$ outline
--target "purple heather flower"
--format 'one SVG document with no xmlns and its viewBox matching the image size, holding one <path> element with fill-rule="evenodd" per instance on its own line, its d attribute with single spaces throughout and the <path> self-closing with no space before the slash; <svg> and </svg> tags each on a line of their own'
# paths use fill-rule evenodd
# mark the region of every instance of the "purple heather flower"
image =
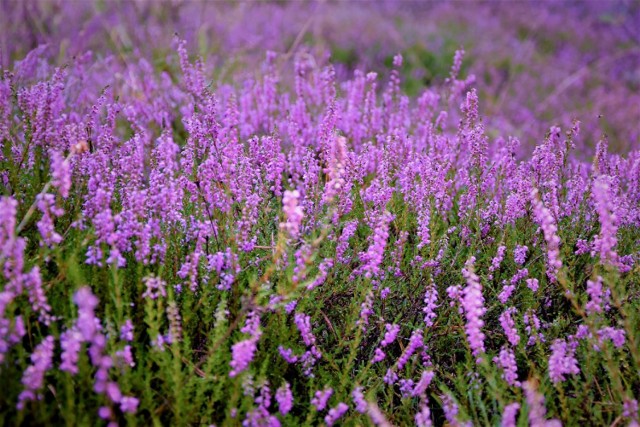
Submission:
<svg viewBox="0 0 640 427">
<path fill-rule="evenodd" d="M 491 266 L 490 266 L 488 271 L 493 272 L 499 269 L 502 262 L 503 261 L 506 249 L 506 246 L 502 245 L 500 245 L 497 250 L 496 256 L 493 258 Z"/>
<path fill-rule="evenodd" d="M 302 220 L 304 217 L 304 210 L 298 203 L 300 197 L 300 193 L 298 190 L 288 191 L 288 190 L 284 192 L 283 203 L 283 209 L 285 216 L 285 222 L 281 223 L 280 227 L 287 232 L 289 236 L 293 239 L 297 238 L 300 231 L 300 227 Z"/>
<path fill-rule="evenodd" d="M 618 220 L 615 207 L 611 186 L 611 177 L 602 175 L 595 179 L 592 194 L 600 222 L 600 232 L 593 242 L 592 256 L 599 255 L 601 263 L 608 264 L 617 265 L 618 261 L 618 256 L 615 250 L 617 243 Z"/>
<path fill-rule="evenodd" d="M 366 263 L 362 266 L 362 270 L 366 278 L 371 278 L 377 276 L 380 271 L 379 267 L 383 260 L 385 248 L 386 247 L 389 234 L 389 225 L 395 216 L 386 211 L 380 216 L 377 226 L 374 231 L 372 238 L 372 242 L 366 253 L 363 254 L 363 259 Z"/>
<path fill-rule="evenodd" d="M 638 407 L 639 407 L 637 399 L 624 399 L 623 408 L 623 416 L 638 423 Z"/>
<path fill-rule="evenodd" d="M 381 347 L 385 347 L 389 345 L 394 342 L 400 330 L 400 326 L 395 324 L 387 324 L 385 325 L 386 331 L 382 341 L 381 340 L 380 345 Z"/>
<path fill-rule="evenodd" d="M 453 286 L 449 286 L 446 290 L 447 294 L 452 301 L 450 302 L 450 306 L 453 307 L 456 303 L 460 303 L 462 301 L 462 297 L 463 293 L 462 288 L 460 285 L 455 285 Z"/>
<path fill-rule="evenodd" d="M 323 390 L 319 390 L 315 392 L 314 396 L 311 401 L 311 404 L 315 407 L 317 411 L 322 411 L 326 406 L 329 399 L 333 393 L 333 389 L 327 387 Z"/>
<path fill-rule="evenodd" d="M 516 427 L 516 417 L 520 408 L 520 404 L 516 402 L 509 404 L 505 407 L 503 411 L 501 423 L 501 427 Z"/>
<path fill-rule="evenodd" d="M 127 345 L 121 350 L 116 351 L 115 356 L 115 361 L 117 366 L 122 367 L 126 366 L 133 367 L 135 366 L 135 362 L 133 356 L 131 345 Z"/>
<path fill-rule="evenodd" d="M 383 380 L 386 384 L 391 385 L 396 384 L 394 383 L 398 380 L 398 376 L 396 372 L 391 368 L 389 368 L 385 374 L 383 378 Z"/>
<path fill-rule="evenodd" d="M 230 377 L 234 377 L 247 369 L 252 360 L 257 349 L 257 343 L 262 333 L 260 329 L 260 319 L 258 313 L 253 311 L 248 314 L 245 324 L 241 329 L 241 333 L 250 334 L 250 338 L 244 340 L 237 343 L 232 346 L 232 358 L 230 365 L 232 369 L 229 374 Z"/>
<path fill-rule="evenodd" d="M 334 424 L 348 411 L 349 407 L 346 403 L 340 402 L 335 407 L 330 409 L 324 419 L 327 426 L 331 426 Z"/>
<path fill-rule="evenodd" d="M 364 397 L 363 388 L 359 386 L 353 389 L 351 396 L 355 405 L 355 410 L 363 415 L 367 410 L 367 403 Z"/>
<path fill-rule="evenodd" d="M 146 286 L 146 290 L 142 295 L 143 298 L 154 300 L 160 297 L 166 297 L 166 283 L 162 279 L 153 276 L 149 276 L 142 279 Z"/>
<path fill-rule="evenodd" d="M 423 340 L 423 333 L 421 329 L 416 329 L 412 334 L 410 338 L 407 346 L 402 354 L 398 360 L 396 366 L 398 370 L 402 370 L 413 354 L 424 345 Z"/>
<path fill-rule="evenodd" d="M 432 279 L 430 284 L 427 288 L 425 294 L 424 301 L 425 305 L 423 309 L 425 326 L 428 327 L 432 327 L 437 316 L 436 311 L 438 307 L 437 303 L 438 295 L 436 287 Z"/>
<path fill-rule="evenodd" d="M 386 356 L 384 352 L 379 348 L 376 348 L 374 352 L 374 355 L 371 361 L 372 364 L 377 363 L 383 360 Z"/>
<path fill-rule="evenodd" d="M 426 390 L 435 376 L 435 372 L 432 370 L 426 370 L 422 372 L 420 380 L 416 383 L 411 393 L 412 396 L 422 396 L 425 394 Z"/>
<path fill-rule="evenodd" d="M 486 310 L 484 307 L 484 299 L 482 293 L 482 286 L 479 278 L 472 269 L 476 258 L 472 257 L 467 261 L 463 274 L 467 282 L 467 286 L 463 292 L 462 304 L 467 322 L 465 326 L 465 329 L 470 346 L 477 362 L 481 361 L 480 356 L 485 352 L 484 343 L 484 335 L 481 330 L 484 325 L 482 318 Z"/>
<path fill-rule="evenodd" d="M 134 327 L 132 321 L 129 319 L 127 319 L 120 329 L 120 339 L 124 341 L 130 342 L 133 341 L 134 337 L 133 333 L 134 331 Z"/>
<path fill-rule="evenodd" d="M 71 185 L 71 168 L 69 162 L 60 152 L 52 150 L 50 153 L 51 163 L 52 185 L 57 188 L 63 198 L 68 198 Z"/>
<path fill-rule="evenodd" d="M 373 295 L 371 291 L 365 296 L 365 301 L 361 304 L 361 308 L 360 317 L 355 324 L 359 325 L 362 331 L 366 331 L 366 327 L 369 322 L 369 316 L 374 313 L 372 308 L 373 304 Z"/>
<path fill-rule="evenodd" d="M 232 351 L 232 358 L 230 365 L 232 369 L 229 374 L 230 377 L 234 377 L 246 370 L 253 359 L 256 349 L 257 339 L 253 337 L 242 341 L 241 341 L 233 345 L 231 349 Z"/>
<path fill-rule="evenodd" d="M 289 384 L 290 383 L 286 382 L 276 391 L 275 398 L 278 403 L 279 411 L 283 416 L 289 413 L 293 406 L 293 395 Z"/>
<path fill-rule="evenodd" d="M 525 245 L 522 246 L 518 244 L 514 250 L 514 259 L 515 263 L 519 265 L 523 265 L 525 262 L 528 250 L 528 247 Z"/>
<path fill-rule="evenodd" d="M 298 361 L 298 357 L 293 354 L 293 350 L 280 346 L 279 345 L 278 350 L 280 354 L 283 358 L 288 363 L 292 364 L 297 362 Z"/>
<path fill-rule="evenodd" d="M 522 386 L 525 396 L 528 408 L 528 413 L 529 423 L 531 427 L 557 427 L 562 426 L 560 422 L 556 420 L 546 421 L 546 409 L 544 405 L 545 400 L 543 395 L 537 392 L 535 384 L 531 381 L 526 381 Z"/>
<path fill-rule="evenodd" d="M 498 300 L 503 304 L 506 304 L 515 290 L 516 286 L 512 284 L 510 285 L 504 285 L 502 290 L 498 296 Z"/>
<path fill-rule="evenodd" d="M 585 307 L 586 314 L 603 313 L 603 298 L 604 294 L 603 289 L 603 280 L 601 276 L 597 276 L 596 280 L 587 280 L 587 286 L 586 291 L 590 298 Z"/>
<path fill-rule="evenodd" d="M 36 204 L 38 208 L 43 214 L 42 218 L 38 221 L 37 226 L 39 232 L 42 238 L 42 243 L 51 248 L 59 244 L 62 240 L 62 236 L 55 231 L 54 218 L 59 217 L 65 212 L 55 204 L 55 195 L 46 193 L 44 194 L 38 194 L 36 197 Z"/>
<path fill-rule="evenodd" d="M 494 357 L 493 361 L 504 370 L 503 371 L 502 378 L 511 386 L 520 386 L 520 382 L 518 381 L 517 368 L 516 362 L 515 355 L 512 350 L 505 346 L 504 345 L 501 349 L 499 356 Z"/>
<path fill-rule="evenodd" d="M 77 365 L 82 344 L 83 338 L 82 334 L 74 328 L 72 328 L 62 333 L 60 337 L 62 352 L 61 356 L 62 362 L 60 365 L 60 369 L 75 375 L 78 373 L 78 367 Z"/>
<path fill-rule="evenodd" d="M 316 341 L 314 336 L 312 332 L 311 321 L 310 316 L 300 313 L 296 313 L 294 317 L 294 321 L 299 331 L 306 346 L 309 347 L 314 346 Z"/>
<path fill-rule="evenodd" d="M 431 420 L 431 413 L 429 408 L 428 401 L 424 400 L 420 405 L 420 409 L 416 414 L 414 419 L 416 427 L 431 427 L 433 424 Z"/>
<path fill-rule="evenodd" d="M 578 239 L 576 243 L 577 248 L 574 253 L 576 255 L 581 255 L 585 254 L 590 253 L 591 249 L 588 240 Z"/>
<path fill-rule="evenodd" d="M 139 404 L 139 400 L 138 399 L 134 397 L 125 396 L 121 398 L 120 403 L 120 408 L 122 412 L 127 413 L 135 413 L 137 410 Z"/>
<path fill-rule="evenodd" d="M 411 379 L 401 379 L 398 381 L 399 389 L 402 398 L 407 398 L 411 397 L 414 386 L 415 385 L 413 380 Z"/>
<path fill-rule="evenodd" d="M 337 261 L 344 264 L 348 262 L 348 259 L 344 255 L 349 246 L 349 239 L 354 235 L 358 225 L 358 220 L 353 220 L 345 223 L 336 248 L 336 257 Z"/>
<path fill-rule="evenodd" d="M 529 337 L 527 344 L 527 346 L 531 346 L 537 342 L 546 342 L 543 334 L 539 332 L 541 327 L 540 321 L 536 315 L 533 311 L 529 310 L 524 314 L 523 319 L 526 326 L 525 331 Z"/>
<path fill-rule="evenodd" d="M 540 199 L 538 190 L 534 189 L 531 194 L 532 203 L 534 208 L 534 213 L 535 219 L 542 229 L 547 245 L 547 275 L 553 283 L 555 282 L 556 276 L 562 265 L 560 258 L 559 248 L 560 244 L 560 239 L 557 234 L 558 229 L 554 218 L 550 210 L 545 207 L 543 203 Z"/>
<path fill-rule="evenodd" d="M 517 330 L 514 319 L 513 320 L 512 315 L 516 315 L 517 311 L 513 306 L 501 314 L 499 318 L 500 323 L 506 335 L 508 340 L 513 347 L 517 346 L 520 341 L 520 337 Z"/>
<path fill-rule="evenodd" d="M 391 427 L 393 424 L 389 423 L 384 415 L 376 404 L 367 401 L 367 408 L 366 412 L 370 419 L 373 424 L 378 427 Z"/>
<path fill-rule="evenodd" d="M 552 382 L 556 384 L 565 380 L 564 374 L 578 374 L 580 371 L 574 355 L 575 350 L 571 344 L 569 346 L 564 340 L 558 339 L 554 341 L 551 347 L 552 353 L 549 359 L 549 376 Z"/>
<path fill-rule="evenodd" d="M 602 327 L 597 333 L 601 344 L 607 339 L 612 341 L 614 347 L 618 348 L 622 348 L 625 343 L 625 329 L 618 329 L 611 327 Z"/>
<path fill-rule="evenodd" d="M 41 397 L 37 394 L 44 384 L 44 378 L 47 372 L 52 366 L 53 353 L 55 344 L 53 336 L 47 336 L 44 340 L 37 345 L 30 358 L 32 363 L 25 371 L 21 381 L 25 388 L 18 397 L 18 401 L 17 408 L 20 410 L 24 409 L 25 402 L 37 399 Z"/>
<path fill-rule="evenodd" d="M 307 286 L 307 290 L 311 291 L 312 290 L 322 285 L 326 279 L 330 271 L 333 266 L 334 260 L 331 258 L 326 258 L 320 263 L 318 267 L 319 271 L 318 275 L 314 281 Z"/>
<path fill-rule="evenodd" d="M 442 409 L 443 407 L 445 417 L 449 425 L 453 427 L 471 427 L 471 424 L 459 421 L 458 417 L 459 409 L 457 404 L 450 395 L 441 395 L 442 403 Z"/>
<path fill-rule="evenodd" d="M 297 300 L 293 300 L 285 305 L 285 312 L 288 314 L 292 313 L 295 309 L 297 305 L 298 301 Z"/>
<path fill-rule="evenodd" d="M 106 406 L 99 407 L 98 414 L 101 419 L 108 420 L 112 418 L 113 414 L 111 408 L 110 408 Z"/>
</svg>

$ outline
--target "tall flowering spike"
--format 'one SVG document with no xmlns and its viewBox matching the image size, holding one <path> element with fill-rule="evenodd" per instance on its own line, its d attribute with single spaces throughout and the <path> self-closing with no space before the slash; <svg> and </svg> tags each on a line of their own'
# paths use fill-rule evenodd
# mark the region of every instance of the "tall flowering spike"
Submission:
<svg viewBox="0 0 640 427">
<path fill-rule="evenodd" d="M 198 96 L 202 95 L 205 88 L 205 80 L 203 70 L 203 64 L 201 60 L 198 60 L 195 65 L 192 65 L 189 60 L 185 40 L 181 40 L 176 38 L 177 45 L 177 50 L 180 60 L 180 64 L 183 74 L 183 79 L 187 88 L 194 96 Z"/>
<path fill-rule="evenodd" d="M 15 233 L 16 223 L 16 216 L 18 204 L 16 200 L 10 197 L 0 197 L 0 247 L 2 258 L 6 259 L 10 257 L 11 245 L 16 239 Z"/>
<path fill-rule="evenodd" d="M 349 407 L 346 403 L 340 402 L 339 404 L 329 410 L 327 414 L 324 419 L 327 426 L 332 426 L 348 411 Z"/>
<path fill-rule="evenodd" d="M 386 331 L 382 341 L 381 341 L 380 345 L 381 347 L 385 347 L 389 345 L 394 342 L 400 330 L 400 326 L 395 324 L 386 324 L 385 327 Z"/>
<path fill-rule="evenodd" d="M 385 248 L 386 247 L 389 234 L 389 225 L 393 219 L 393 215 L 386 211 L 380 216 L 380 218 L 376 228 L 372 237 L 372 242 L 364 256 L 366 262 L 362 269 L 366 278 L 376 277 L 380 272 L 380 265 L 383 260 Z"/>
<path fill-rule="evenodd" d="M 363 332 L 366 331 L 366 327 L 368 324 L 370 315 L 373 314 L 373 293 L 369 292 L 365 297 L 365 301 L 361 304 L 361 308 L 360 317 L 356 323 L 360 327 Z"/>
<path fill-rule="evenodd" d="M 376 404 L 371 402 L 367 402 L 367 408 L 366 412 L 370 419 L 373 424 L 378 427 L 391 427 L 392 425 L 386 418 L 385 416 Z"/>
<path fill-rule="evenodd" d="M 460 49 L 455 51 L 453 62 L 452 66 L 450 71 L 449 80 L 453 82 L 453 81 L 457 80 L 462 64 L 465 53 L 464 49 Z"/>
<path fill-rule="evenodd" d="M 251 334 L 249 338 L 241 341 L 233 345 L 231 349 L 232 353 L 232 359 L 230 363 L 231 370 L 229 374 L 230 377 L 235 377 L 247 369 L 253 358 L 257 349 L 257 343 L 262 333 L 260 329 L 260 319 L 257 312 L 251 312 L 247 317 L 245 325 L 241 330 L 242 333 Z"/>
<path fill-rule="evenodd" d="M 422 372 L 420 380 L 416 383 L 411 393 L 413 397 L 420 396 L 426 397 L 425 393 L 431 382 L 435 376 L 435 372 L 432 370 L 426 370 Z"/>
<path fill-rule="evenodd" d="M 259 395 L 254 398 L 254 402 L 255 408 L 247 413 L 246 417 L 242 424 L 243 426 L 252 427 L 260 427 L 264 426 L 275 427 L 280 427 L 280 421 L 274 416 L 270 414 L 269 409 L 271 405 L 271 392 L 268 386 L 268 383 L 264 383 L 261 388 Z M 245 387 L 245 391 L 246 390 L 252 387 Z M 251 394 L 253 394 L 253 390 L 251 390 Z"/>
<path fill-rule="evenodd" d="M 64 214 L 64 211 L 55 205 L 55 197 L 53 194 L 46 193 L 42 194 L 38 194 L 36 198 L 36 204 L 38 208 L 43 214 L 42 218 L 38 221 L 37 226 L 42 238 L 42 242 L 49 247 L 53 247 L 59 244 L 62 240 L 62 236 L 55 231 L 54 218 L 59 217 Z"/>
<path fill-rule="evenodd" d="M 502 327 L 506 335 L 508 340 L 512 346 L 516 346 L 520 343 L 520 338 L 512 315 L 516 315 L 517 311 L 515 307 L 511 307 L 501 314 L 499 320 Z"/>
<path fill-rule="evenodd" d="M 556 339 L 551 346 L 552 353 L 549 359 L 549 377 L 554 384 L 564 381 L 566 374 L 578 374 L 580 371 L 577 361 L 574 354 L 576 343 L 568 343 L 560 339 Z"/>
<path fill-rule="evenodd" d="M 283 203 L 283 210 L 285 215 L 286 221 L 280 224 L 280 227 L 287 232 L 289 236 L 293 239 L 297 238 L 299 234 L 301 222 L 304 217 L 304 212 L 302 207 L 298 205 L 300 194 L 298 190 L 290 191 L 288 190 L 284 192 Z"/>
<path fill-rule="evenodd" d="M 554 218 L 550 210 L 546 208 L 540 199 L 538 190 L 533 188 L 531 195 L 535 219 L 538 224 L 542 229 L 547 246 L 547 275 L 552 282 L 556 281 L 557 274 L 562 266 L 559 249 L 560 243 L 560 239 L 557 233 L 558 229 Z"/>
<path fill-rule="evenodd" d="M 76 323 L 78 329 L 81 334 L 84 341 L 90 342 L 94 337 L 98 329 L 95 316 L 94 311 L 98 304 L 98 299 L 91 291 L 89 287 L 82 287 L 74 294 L 73 301 L 78 307 L 78 317 Z"/>
<path fill-rule="evenodd" d="M 498 356 L 493 359 L 494 363 L 501 367 L 503 370 L 502 378 L 511 386 L 520 386 L 520 383 L 517 379 L 517 367 L 516 362 L 515 355 L 512 350 L 505 346 L 503 346 Z"/>
<path fill-rule="evenodd" d="M 602 264 L 618 265 L 618 255 L 615 249 L 617 243 L 618 221 L 611 185 L 611 177 L 605 175 L 601 175 L 595 179 L 593 186 L 592 195 L 600 223 L 600 233 L 594 238 L 593 245 L 592 256 L 598 255 Z"/>
<path fill-rule="evenodd" d="M 60 365 L 60 369 L 75 375 L 78 373 L 78 367 L 77 365 L 82 344 L 83 338 L 81 333 L 74 328 L 62 333 L 60 339 L 62 351 L 61 358 L 62 362 Z"/>
<path fill-rule="evenodd" d="M 166 311 L 169 322 L 169 342 L 173 343 L 181 341 L 182 331 L 181 318 L 180 314 L 179 309 L 175 301 L 171 301 L 168 305 Z"/>
<path fill-rule="evenodd" d="M 449 425 L 453 427 L 471 427 L 471 423 L 463 422 L 460 421 L 458 416 L 459 412 L 459 408 L 458 405 L 450 395 L 446 394 L 441 396 L 442 402 L 442 406 L 444 413 L 446 419 Z"/>
<path fill-rule="evenodd" d="M 484 323 L 482 317 L 486 311 L 484 304 L 484 299 L 482 293 L 482 286 L 480 282 L 480 278 L 475 274 L 474 269 L 475 257 L 471 257 L 466 263 L 462 272 L 467 284 L 463 291 L 462 305 L 466 319 L 465 329 L 468 341 L 477 362 L 480 363 L 481 359 L 480 357 L 485 351 L 484 340 L 485 336 L 482 330 Z"/>
<path fill-rule="evenodd" d="M 634 399 L 625 398 L 623 405 L 623 416 L 630 420 L 638 425 L 639 420 L 638 415 L 638 400 Z M 634 424 L 629 424 L 632 425 Z"/>
<path fill-rule="evenodd" d="M 347 149 L 346 145 L 347 141 L 344 136 L 335 136 L 333 139 L 333 143 L 330 148 L 330 152 L 328 164 L 324 171 L 328 176 L 328 178 L 323 195 L 322 195 L 324 203 L 331 203 L 341 191 L 345 184 L 346 165 L 347 157 Z"/>
<path fill-rule="evenodd" d="M 293 406 L 293 395 L 289 383 L 285 382 L 276 392 L 275 398 L 278 403 L 279 411 L 283 416 L 289 413 Z"/>
<path fill-rule="evenodd" d="M 544 396 L 537 391 L 535 383 L 531 380 L 524 382 L 522 387 L 524 392 L 528 408 L 528 413 L 529 423 L 531 427 L 561 427 L 562 424 L 557 420 L 546 420 L 546 409 L 544 404 L 545 400 Z"/>
<path fill-rule="evenodd" d="M 537 342 L 541 343 L 545 341 L 544 335 L 540 332 L 541 327 L 541 323 L 539 319 L 534 312 L 530 309 L 524 314 L 523 319 L 526 326 L 525 331 L 529 337 L 527 344 L 527 346 L 533 345 Z"/>
<path fill-rule="evenodd" d="M 22 379 L 22 383 L 25 388 L 20 394 L 18 398 L 18 409 L 23 410 L 25 402 L 42 398 L 37 394 L 44 384 L 44 378 L 48 370 L 51 369 L 55 342 L 53 336 L 47 336 L 41 343 L 37 345 L 31 357 L 32 364 L 25 371 Z"/>
<path fill-rule="evenodd" d="M 253 337 L 236 343 L 232 347 L 232 358 L 230 365 L 232 369 L 228 375 L 233 378 L 242 372 L 247 369 L 253 358 L 257 348 L 256 341 Z"/>
<path fill-rule="evenodd" d="M 313 398 L 312 397 L 311 403 L 318 411 L 322 411 L 326 406 L 330 397 L 331 397 L 333 393 L 333 389 L 327 386 L 324 390 L 320 390 L 316 391 Z"/>
<path fill-rule="evenodd" d="M 500 245 L 497 250 L 496 256 L 493 258 L 491 266 L 489 267 L 489 271 L 493 272 L 499 269 L 502 262 L 503 261 L 506 249 L 506 246 L 502 245 Z"/>
<path fill-rule="evenodd" d="M 624 346 L 626 340 L 625 338 L 626 334 L 624 329 L 618 329 L 611 327 L 605 327 L 597 331 L 599 339 L 599 343 L 602 344 L 606 339 L 611 340 L 615 348 L 620 348 Z"/>
<path fill-rule="evenodd" d="M 432 327 L 437 316 L 436 310 L 438 307 L 437 300 L 438 302 L 438 292 L 432 277 L 430 283 L 425 291 L 424 302 L 425 305 L 423 309 L 425 326 L 428 327 Z"/>
<path fill-rule="evenodd" d="M 52 185 L 57 188 L 60 194 L 64 198 L 68 198 L 71 185 L 71 167 L 68 159 L 65 159 L 61 153 L 57 151 L 51 151 L 50 157 L 51 159 L 51 163 Z"/>
<path fill-rule="evenodd" d="M 419 411 L 416 414 L 414 419 L 416 427 L 431 427 L 433 424 L 431 420 L 431 414 L 429 406 L 428 401 L 424 400 L 420 405 Z"/>
<path fill-rule="evenodd" d="M 520 404 L 516 402 L 509 404 L 504 408 L 501 423 L 501 427 L 516 427 L 516 419 L 518 412 L 520 409 Z"/>
<path fill-rule="evenodd" d="M 517 245 L 515 249 L 514 250 L 514 261 L 519 265 L 523 265 L 526 260 L 527 253 L 528 251 L 528 247 L 526 246 Z"/>
<path fill-rule="evenodd" d="M 297 327 L 300 332 L 304 342 L 307 347 L 315 346 L 315 338 L 312 332 L 311 317 L 302 313 L 297 313 L 294 317 L 294 321 Z"/>
<path fill-rule="evenodd" d="M 359 386 L 353 389 L 351 396 L 355 405 L 355 410 L 363 415 L 367 410 L 367 402 L 365 399 L 363 391 L 363 387 Z"/>
<path fill-rule="evenodd" d="M 468 129 L 472 129 L 477 124 L 479 119 L 478 104 L 478 98 L 476 90 L 472 88 L 467 94 L 465 100 L 461 106 L 461 110 L 465 116 L 465 125 Z"/>
<path fill-rule="evenodd" d="M 337 244 L 336 251 L 336 257 L 337 261 L 344 264 L 350 261 L 344 254 L 347 250 L 349 246 L 349 240 L 355 233 L 358 226 L 358 220 L 352 220 L 345 223 Z"/>
<path fill-rule="evenodd" d="M 603 301 L 604 297 L 603 284 L 603 280 L 601 276 L 597 276 L 596 280 L 588 280 L 587 283 L 586 292 L 590 298 L 585 307 L 586 314 L 602 313 L 603 309 Z"/>
<path fill-rule="evenodd" d="M 411 357 L 416 351 L 424 346 L 423 339 L 423 333 L 421 329 L 416 329 L 412 334 L 410 338 L 407 346 L 402 354 L 398 360 L 396 366 L 398 371 L 402 370 Z"/>
</svg>

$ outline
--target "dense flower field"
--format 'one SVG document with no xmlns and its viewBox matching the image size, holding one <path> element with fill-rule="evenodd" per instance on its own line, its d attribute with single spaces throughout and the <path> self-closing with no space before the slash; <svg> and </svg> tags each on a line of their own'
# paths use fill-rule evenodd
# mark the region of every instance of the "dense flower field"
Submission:
<svg viewBox="0 0 640 427">
<path fill-rule="evenodd" d="M 354 5 L 314 3 L 268 4 L 30 2 L 1 5 L 0 148 L 0 425 L 451 425 L 598 425 L 637 426 L 640 389 L 640 24 L 640 7 L 624 3 L 544 4 L 529 21 L 519 12 L 535 10 L 523 3 L 509 7 L 399 4 Z"/>
</svg>

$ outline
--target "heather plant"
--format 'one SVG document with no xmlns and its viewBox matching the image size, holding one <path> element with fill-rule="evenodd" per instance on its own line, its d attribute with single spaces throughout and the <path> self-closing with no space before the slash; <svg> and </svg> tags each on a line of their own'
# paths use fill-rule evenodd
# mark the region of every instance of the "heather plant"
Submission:
<svg viewBox="0 0 640 427">
<path fill-rule="evenodd" d="M 362 69 L 341 80 L 332 65 L 320 66 L 312 54 L 266 54 L 258 72 L 213 82 L 206 58 L 190 55 L 190 45 L 177 36 L 161 67 L 138 51 L 134 62 L 80 55 L 61 68 L 38 47 L 4 71 L 0 80 L 0 265 L 2 269 L 0 300 L 0 423 L 10 425 L 66 424 L 71 425 L 381 425 L 637 425 L 640 382 L 640 271 L 640 150 L 611 154 L 604 134 L 589 162 L 576 147 L 584 147 L 579 121 L 538 129 L 539 144 L 520 161 L 518 138 L 488 133 L 481 94 L 463 68 L 464 51 L 454 53 L 446 80 L 408 96 L 403 85 L 405 57 L 395 54 L 386 77 Z"/>
</svg>

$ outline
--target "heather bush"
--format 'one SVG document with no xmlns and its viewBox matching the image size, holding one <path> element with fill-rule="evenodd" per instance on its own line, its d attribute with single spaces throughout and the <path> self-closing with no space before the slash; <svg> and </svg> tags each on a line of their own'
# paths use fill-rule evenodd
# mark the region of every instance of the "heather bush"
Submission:
<svg viewBox="0 0 640 427">
<path fill-rule="evenodd" d="M 450 58 L 444 79 L 408 92 L 405 56 L 394 55 L 383 73 L 358 68 L 345 77 L 330 63 L 305 50 L 265 52 L 252 66 L 220 78 L 206 57 L 190 54 L 192 46 L 176 35 L 160 55 L 108 46 L 79 54 L 60 67 L 47 46 L 24 53 L 0 77 L 0 265 L 2 269 L 0 308 L 0 423 L 8 425 L 381 425 L 637 425 L 640 382 L 640 250 L 640 153 L 637 139 L 614 143 L 628 152 L 614 155 L 604 132 L 589 156 L 578 119 L 535 129 L 539 142 L 531 147 L 494 124 L 489 132 L 482 96 L 459 48 Z"/>
</svg>

